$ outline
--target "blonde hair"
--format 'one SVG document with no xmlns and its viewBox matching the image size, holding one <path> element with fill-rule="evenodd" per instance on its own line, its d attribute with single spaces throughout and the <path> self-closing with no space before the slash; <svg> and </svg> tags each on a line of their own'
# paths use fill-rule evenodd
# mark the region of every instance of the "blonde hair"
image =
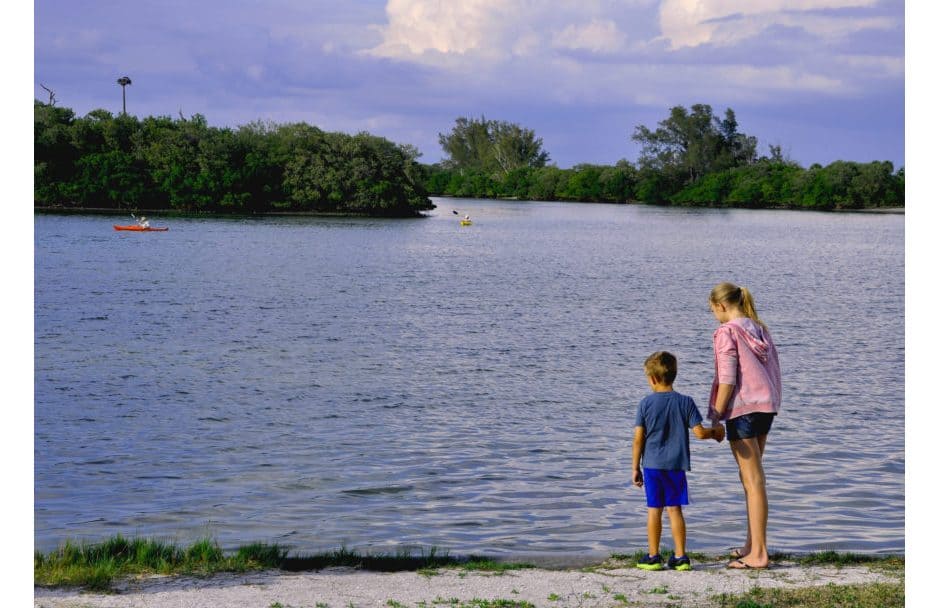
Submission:
<svg viewBox="0 0 940 608">
<path fill-rule="evenodd" d="M 652 377 L 670 385 L 673 383 L 677 375 L 677 358 L 669 352 L 663 351 L 657 351 L 649 356 L 644 363 L 644 371 L 646 375 Z"/>
<path fill-rule="evenodd" d="M 709 300 L 712 304 L 723 304 L 732 306 L 737 308 L 747 317 L 751 319 L 766 329 L 766 325 L 758 316 L 752 295 L 746 287 L 740 287 L 729 282 L 724 282 L 715 286 L 710 293 Z"/>
</svg>

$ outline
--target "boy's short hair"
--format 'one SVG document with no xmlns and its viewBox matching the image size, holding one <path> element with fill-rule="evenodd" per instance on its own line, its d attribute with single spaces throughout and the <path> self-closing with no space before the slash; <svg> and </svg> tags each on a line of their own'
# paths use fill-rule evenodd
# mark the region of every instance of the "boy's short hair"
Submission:
<svg viewBox="0 0 940 608">
<path fill-rule="evenodd" d="M 677 358 L 669 352 L 663 351 L 657 351 L 649 356 L 644 363 L 644 371 L 646 375 L 660 380 L 666 384 L 672 384 L 677 376 Z"/>
</svg>

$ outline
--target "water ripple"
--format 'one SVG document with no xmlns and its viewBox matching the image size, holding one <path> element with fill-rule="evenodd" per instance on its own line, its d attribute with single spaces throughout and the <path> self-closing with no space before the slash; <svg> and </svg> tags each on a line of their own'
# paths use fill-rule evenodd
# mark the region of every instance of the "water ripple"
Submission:
<svg viewBox="0 0 940 608">
<path fill-rule="evenodd" d="M 257 541 L 288 542 L 298 551 L 436 546 L 453 552 L 515 555 L 629 552 L 645 545 L 644 494 L 629 483 L 634 407 L 647 391 L 641 364 L 650 351 L 669 348 L 681 361 L 676 388 L 693 396 L 704 410 L 711 382 L 713 321 L 704 300 L 713 283 L 730 278 L 752 287 L 778 342 L 784 374 L 784 409 L 766 446 L 771 549 L 785 551 L 832 549 L 880 553 L 904 551 L 904 405 L 896 374 L 904 360 L 903 303 L 886 295 L 904 292 L 903 218 L 768 211 L 669 210 L 650 207 L 458 201 L 480 221 L 478 230 L 457 232 L 444 212 L 413 222 L 360 219 L 290 218 L 258 221 L 178 219 L 163 239 L 112 238 L 108 217 L 36 216 L 35 290 L 35 545 L 50 550 L 65 539 L 98 539 L 119 532 L 191 541 L 212 533 L 226 547 Z M 717 552 L 743 540 L 745 509 L 735 466 L 727 445 L 695 442 L 687 514 L 690 548 Z M 734 233 L 737 250 L 766 252 L 729 261 L 723 235 Z M 879 411 L 879 433 L 870 433 L 870 411 Z M 792 302 L 814 302 L 811 311 Z"/>
</svg>

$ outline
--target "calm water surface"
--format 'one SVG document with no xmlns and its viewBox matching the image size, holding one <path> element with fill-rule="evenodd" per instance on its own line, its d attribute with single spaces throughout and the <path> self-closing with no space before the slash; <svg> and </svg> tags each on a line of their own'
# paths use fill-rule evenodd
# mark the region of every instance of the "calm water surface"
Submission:
<svg viewBox="0 0 940 608">
<path fill-rule="evenodd" d="M 771 550 L 798 552 L 825 549 L 888 553 L 904 551 L 904 257 L 904 216 L 773 211 L 732 211 L 439 199 L 437 211 L 419 220 L 296 218 L 252 220 L 171 219 L 166 233 L 121 233 L 110 228 L 126 217 L 35 216 L 35 545 L 49 551 L 66 539 L 99 540 L 119 532 L 187 543 L 210 534 L 226 549 L 254 541 L 283 543 L 299 553 L 346 547 L 370 552 L 433 546 L 458 554 L 593 556 L 645 547 L 645 500 L 628 480 L 635 407 L 648 390 L 641 366 L 649 352 L 667 348 L 680 358 L 677 390 L 691 394 L 705 410 L 712 373 L 711 335 L 716 325 L 705 302 L 713 284 L 727 279 L 749 286 L 778 343 L 784 380 L 784 405 L 767 445 Z M 700 441 L 693 446 L 688 532 L 692 551 L 720 551 L 744 539 L 743 496 L 728 445 Z M 473 215 L 474 226 L 460 227 L 454 209 Z"/>
</svg>

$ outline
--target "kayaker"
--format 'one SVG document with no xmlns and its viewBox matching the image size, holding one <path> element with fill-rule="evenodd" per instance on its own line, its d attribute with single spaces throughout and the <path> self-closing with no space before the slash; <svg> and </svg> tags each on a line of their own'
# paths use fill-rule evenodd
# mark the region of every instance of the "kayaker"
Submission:
<svg viewBox="0 0 940 608">
<path fill-rule="evenodd" d="M 143 217 L 139 218 L 137 222 L 140 227 L 145 228 L 149 228 L 150 224 L 146 217 L 142 216 Z"/>
</svg>

